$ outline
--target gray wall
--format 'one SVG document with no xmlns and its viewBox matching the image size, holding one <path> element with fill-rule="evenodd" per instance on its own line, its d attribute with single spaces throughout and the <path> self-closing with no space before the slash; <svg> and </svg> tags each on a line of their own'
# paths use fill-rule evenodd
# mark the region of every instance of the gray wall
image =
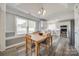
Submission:
<svg viewBox="0 0 79 59">
<path fill-rule="evenodd" d="M 74 20 L 69 21 L 71 22 L 71 33 L 70 42 L 70 46 L 71 44 L 74 48 L 75 44 L 75 24 Z"/>
</svg>

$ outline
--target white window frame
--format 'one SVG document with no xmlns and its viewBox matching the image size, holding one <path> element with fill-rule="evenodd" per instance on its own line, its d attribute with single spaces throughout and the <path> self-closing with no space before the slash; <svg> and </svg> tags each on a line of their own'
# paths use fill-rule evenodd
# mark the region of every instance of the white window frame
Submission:
<svg viewBox="0 0 79 59">
<path fill-rule="evenodd" d="M 27 23 L 26 31 L 28 35 L 29 31 L 29 21 L 34 21 L 37 25 L 36 21 L 27 19 L 27 18 L 22 17 L 18 16 L 15 17 L 16 27 L 16 35 L 25 35 L 23 34 L 17 34 L 17 21 L 16 17 L 17 17 L 21 18 L 26 19 Z M 35 32 L 36 30 L 36 24 L 35 26 Z"/>
<path fill-rule="evenodd" d="M 23 34 L 18 34 L 17 31 L 17 17 L 23 19 L 24 21 L 24 18 L 27 22 L 28 24 L 28 20 L 26 18 L 18 16 L 15 17 L 16 27 L 16 35 L 25 35 Z M 26 31 L 28 34 L 28 28 L 27 30 L 28 25 L 27 23 Z"/>
<path fill-rule="evenodd" d="M 48 23 L 47 31 L 48 30 L 55 30 L 56 29 L 56 25 L 57 24 L 52 23 Z M 54 25 L 55 27 L 55 28 L 53 27 L 51 27 L 55 29 L 49 29 L 49 25 L 52 25 L 50 26 Z"/>
<path fill-rule="evenodd" d="M 32 21 L 36 23 L 36 21 L 30 20 L 28 20 L 28 33 L 30 33 L 29 30 L 30 26 L 29 25 L 29 21 Z M 36 30 L 36 25 L 34 25 L 35 26 L 35 30 L 34 33 Z"/>
</svg>

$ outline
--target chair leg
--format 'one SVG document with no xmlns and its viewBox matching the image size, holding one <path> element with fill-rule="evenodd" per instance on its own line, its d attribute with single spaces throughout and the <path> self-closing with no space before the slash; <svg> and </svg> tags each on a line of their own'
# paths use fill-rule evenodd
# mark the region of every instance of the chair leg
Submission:
<svg viewBox="0 0 79 59">
<path fill-rule="evenodd" d="M 31 57 L 32 55 L 32 48 L 31 50 Z"/>
<path fill-rule="evenodd" d="M 46 49 L 46 54 L 48 57 L 49 51 L 49 49 L 47 45 L 45 49 Z"/>
</svg>

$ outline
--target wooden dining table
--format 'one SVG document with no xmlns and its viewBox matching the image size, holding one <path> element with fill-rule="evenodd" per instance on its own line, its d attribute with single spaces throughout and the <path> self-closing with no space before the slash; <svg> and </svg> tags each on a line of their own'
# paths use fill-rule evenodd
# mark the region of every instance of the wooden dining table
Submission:
<svg viewBox="0 0 79 59">
<path fill-rule="evenodd" d="M 31 39 L 34 41 L 35 45 L 35 54 L 37 57 L 40 53 L 40 43 L 46 39 L 48 37 L 46 32 L 44 35 L 40 35 L 37 33 L 33 34 L 29 34 L 31 35 Z"/>
<path fill-rule="evenodd" d="M 40 35 L 37 33 L 33 34 L 31 34 L 31 39 L 34 41 L 35 45 L 35 54 L 37 57 L 40 53 L 40 43 L 46 39 L 47 37 L 47 35 Z"/>
</svg>

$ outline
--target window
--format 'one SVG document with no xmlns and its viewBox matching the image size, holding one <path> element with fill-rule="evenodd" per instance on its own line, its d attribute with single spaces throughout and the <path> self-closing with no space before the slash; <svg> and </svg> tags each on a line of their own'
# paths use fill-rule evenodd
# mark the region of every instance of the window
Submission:
<svg viewBox="0 0 79 59">
<path fill-rule="evenodd" d="M 55 30 L 56 29 L 56 25 L 54 24 L 49 23 L 48 26 L 48 30 Z"/>
<path fill-rule="evenodd" d="M 44 21 L 41 21 L 40 24 L 40 30 L 43 31 L 44 29 Z"/>
<path fill-rule="evenodd" d="M 41 23 L 41 28 L 45 27 L 44 26 L 44 22 L 43 21 L 39 22 Z"/>
<path fill-rule="evenodd" d="M 17 34 L 26 34 L 27 32 L 27 28 L 26 30 L 27 26 L 27 20 L 23 18 L 17 17 L 16 16 L 16 20 L 17 24 L 16 22 L 17 26 Z"/>
<path fill-rule="evenodd" d="M 17 32 L 16 34 L 23 34 L 35 32 L 36 26 L 36 21 L 33 21 L 25 19 L 21 17 L 16 17 L 16 20 Z M 28 32 L 27 33 L 27 31 L 28 31 Z"/>
<path fill-rule="evenodd" d="M 29 33 L 35 32 L 36 24 L 36 22 L 34 21 L 29 20 Z"/>
</svg>

